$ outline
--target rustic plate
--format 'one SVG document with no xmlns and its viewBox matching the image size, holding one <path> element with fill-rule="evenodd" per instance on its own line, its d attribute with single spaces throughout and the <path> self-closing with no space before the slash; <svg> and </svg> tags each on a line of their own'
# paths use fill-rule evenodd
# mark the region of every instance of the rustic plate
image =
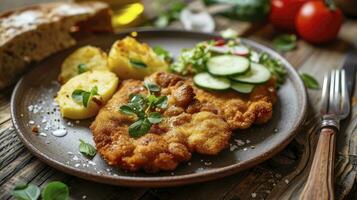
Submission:
<svg viewBox="0 0 357 200">
<path fill-rule="evenodd" d="M 194 155 L 190 162 L 182 164 L 174 172 L 163 172 L 155 174 L 125 172 L 111 167 L 97 154 L 91 161 L 81 155 L 78 151 L 79 139 L 93 143 L 92 136 L 88 126 L 93 119 L 82 121 L 71 121 L 61 118 L 57 106 L 54 102 L 54 97 L 60 86 L 56 81 L 63 60 L 78 47 L 89 44 L 97 46 L 107 51 L 115 40 L 122 38 L 131 32 L 119 33 L 121 34 L 99 35 L 84 40 L 74 47 L 60 52 L 37 64 L 35 68 L 24 76 L 18 83 L 12 95 L 11 104 L 12 119 L 19 136 L 28 149 L 44 162 L 57 169 L 81 178 L 104 183 L 131 186 L 160 187 L 180 185 L 201 182 L 227 176 L 261 163 L 280 151 L 290 142 L 303 122 L 307 104 L 305 88 L 297 73 L 291 65 L 277 53 L 266 47 L 249 40 L 242 41 L 258 51 L 264 51 L 281 60 L 288 72 L 288 78 L 285 84 L 278 90 L 278 102 L 275 107 L 272 120 L 266 125 L 253 127 L 248 130 L 237 132 L 231 142 L 234 145 L 222 152 L 217 156 L 210 156 Z M 217 35 L 173 30 L 139 30 L 137 39 L 148 43 L 152 46 L 160 45 L 169 50 L 174 55 L 178 55 L 181 49 L 193 46 L 200 41 L 211 39 Z M 55 137 L 51 132 L 63 127 L 69 132 L 65 137 Z M 31 132 L 32 125 L 39 125 L 41 134 L 36 135 Z M 240 139 L 238 146 L 235 139 Z"/>
</svg>

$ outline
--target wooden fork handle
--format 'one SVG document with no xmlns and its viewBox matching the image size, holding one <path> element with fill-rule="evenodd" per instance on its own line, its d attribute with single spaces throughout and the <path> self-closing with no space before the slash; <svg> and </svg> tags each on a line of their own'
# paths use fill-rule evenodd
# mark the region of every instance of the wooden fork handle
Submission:
<svg viewBox="0 0 357 200">
<path fill-rule="evenodd" d="M 334 200 L 334 180 L 334 165 L 335 147 L 336 129 L 326 127 L 321 129 L 321 131 L 318 142 L 313 161 L 308 178 L 300 197 L 300 200 Z"/>
</svg>

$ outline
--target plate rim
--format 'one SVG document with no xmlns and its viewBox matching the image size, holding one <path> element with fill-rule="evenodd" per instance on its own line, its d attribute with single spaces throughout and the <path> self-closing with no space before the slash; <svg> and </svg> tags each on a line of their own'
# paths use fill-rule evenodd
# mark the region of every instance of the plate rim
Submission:
<svg viewBox="0 0 357 200">
<path fill-rule="evenodd" d="M 96 174 L 73 167 L 60 162 L 50 157 L 43 153 L 28 141 L 26 139 L 19 126 L 17 121 L 21 121 L 15 115 L 17 109 L 15 105 L 16 97 L 24 80 L 25 75 L 18 81 L 11 95 L 10 107 L 11 117 L 16 133 L 28 150 L 43 162 L 56 169 L 65 173 L 91 181 L 115 185 L 138 187 L 167 187 L 191 184 L 196 183 L 203 182 L 220 178 L 231 175 L 257 165 L 269 159 L 278 153 L 290 143 L 299 130 L 299 126 L 304 122 L 307 110 L 307 95 L 305 87 L 297 72 L 293 66 L 282 56 L 272 49 L 264 45 L 249 39 L 241 38 L 243 42 L 256 47 L 267 52 L 275 58 L 279 58 L 284 65 L 284 67 L 288 69 L 288 73 L 295 79 L 293 84 L 296 89 L 302 107 L 296 120 L 294 120 L 292 130 L 287 133 L 287 137 L 278 145 L 272 146 L 265 151 L 265 153 L 250 159 L 230 165 L 207 171 L 189 174 L 159 177 L 134 177 L 118 175 L 119 176 L 112 176 L 104 174 Z M 174 32 L 184 34 L 203 35 L 215 37 L 219 36 L 217 32 L 211 33 L 207 33 L 195 31 L 190 31 L 168 28 L 170 29 L 144 28 L 135 28 L 111 34 L 108 34 L 108 36 L 129 34 L 134 31 L 139 33 L 142 32 L 151 32 L 156 33 L 161 32 Z M 56 54 L 56 53 L 46 58 L 47 59 Z"/>
</svg>

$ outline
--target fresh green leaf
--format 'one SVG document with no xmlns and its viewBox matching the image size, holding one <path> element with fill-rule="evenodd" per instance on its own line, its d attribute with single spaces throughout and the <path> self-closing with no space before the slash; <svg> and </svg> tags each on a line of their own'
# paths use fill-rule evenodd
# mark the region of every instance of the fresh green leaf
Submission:
<svg viewBox="0 0 357 200">
<path fill-rule="evenodd" d="M 170 53 L 170 52 L 163 48 L 159 46 L 155 46 L 154 48 L 153 46 L 153 50 L 156 54 L 157 55 L 163 59 L 164 60 L 168 62 L 171 62 L 172 61 L 172 57 Z"/>
<path fill-rule="evenodd" d="M 82 102 L 85 108 L 86 107 L 88 106 L 89 99 L 90 101 L 91 93 L 89 92 L 83 92 L 82 95 L 83 102 Z"/>
<path fill-rule="evenodd" d="M 318 81 L 312 76 L 306 73 L 301 73 L 300 76 L 304 83 L 307 88 L 312 89 L 320 89 L 320 86 Z"/>
<path fill-rule="evenodd" d="M 166 96 L 159 96 L 161 97 L 157 98 L 156 102 L 154 102 L 154 104 L 155 106 L 163 109 L 167 108 L 168 104 L 168 97 Z"/>
<path fill-rule="evenodd" d="M 144 96 L 140 94 L 130 94 L 129 97 L 131 103 L 138 103 L 142 105 L 146 102 L 144 101 L 146 101 Z"/>
<path fill-rule="evenodd" d="M 221 30 L 220 34 L 223 38 L 228 39 L 235 39 L 239 36 L 238 35 L 237 31 L 234 30 L 230 28 L 227 29 L 222 31 Z"/>
<path fill-rule="evenodd" d="M 131 115 L 135 114 L 134 110 L 130 107 L 126 105 L 122 105 L 124 106 L 121 106 L 119 110 L 124 114 Z"/>
<path fill-rule="evenodd" d="M 81 64 L 77 65 L 77 68 L 78 74 L 81 74 L 87 71 L 87 67 L 86 64 Z"/>
<path fill-rule="evenodd" d="M 152 125 L 147 118 L 143 118 L 145 119 L 140 119 L 129 126 L 129 133 L 131 137 L 136 138 L 137 138 L 147 133 L 150 129 Z"/>
<path fill-rule="evenodd" d="M 145 82 L 144 84 L 147 89 L 151 92 L 159 92 L 160 91 L 160 87 L 157 85 L 149 82 Z"/>
<path fill-rule="evenodd" d="M 273 40 L 273 45 L 274 43 L 275 48 L 281 51 L 289 51 L 295 48 L 296 48 L 296 43 L 297 39 L 296 35 L 292 34 L 284 34 L 277 37 Z"/>
<path fill-rule="evenodd" d="M 142 105 L 138 102 L 134 102 L 126 104 L 131 108 L 138 117 L 141 118 L 145 116 L 144 108 L 143 105 Z"/>
<path fill-rule="evenodd" d="M 285 68 L 280 62 L 280 61 L 271 57 L 266 53 L 264 52 L 265 53 L 261 53 L 259 57 L 259 63 L 263 65 L 268 68 L 268 69 L 273 75 L 276 78 L 278 87 L 279 86 L 282 85 L 285 81 L 287 73 Z"/>
<path fill-rule="evenodd" d="M 143 62 L 139 60 L 137 60 L 131 59 L 130 61 L 131 65 L 132 65 L 137 68 L 147 68 L 147 65 Z"/>
<path fill-rule="evenodd" d="M 149 114 L 148 119 L 150 123 L 155 124 L 160 123 L 162 121 L 163 117 L 161 113 L 155 112 L 153 112 Z"/>
<path fill-rule="evenodd" d="M 90 158 L 93 158 L 96 154 L 96 150 L 94 146 L 88 143 L 87 143 L 81 139 L 79 139 L 80 143 L 79 147 L 79 151 L 86 156 Z"/>
<path fill-rule="evenodd" d="M 154 26 L 160 28 L 162 28 L 168 26 L 170 22 L 170 17 L 166 14 L 161 14 L 163 15 L 159 15 L 157 19 L 154 22 Z"/>
<path fill-rule="evenodd" d="M 98 88 L 99 87 L 95 86 L 91 89 L 91 96 L 99 95 L 98 92 Z"/>
<path fill-rule="evenodd" d="M 82 96 L 85 91 L 84 90 L 76 89 L 78 90 L 74 90 L 72 93 L 72 95 L 71 95 L 73 100 L 78 103 L 82 103 L 83 101 L 83 96 Z"/>
<path fill-rule="evenodd" d="M 150 105 L 154 104 L 157 100 L 158 98 L 154 95 L 149 95 L 147 98 L 149 106 Z"/>
<path fill-rule="evenodd" d="M 13 197 L 18 200 L 37 200 L 40 195 L 40 190 L 36 185 L 30 184 L 20 184 L 16 186 L 15 187 L 12 192 Z"/>
<path fill-rule="evenodd" d="M 68 200 L 69 198 L 69 189 L 67 185 L 59 181 L 55 181 L 48 183 L 43 190 L 41 196 L 43 200 Z"/>
</svg>

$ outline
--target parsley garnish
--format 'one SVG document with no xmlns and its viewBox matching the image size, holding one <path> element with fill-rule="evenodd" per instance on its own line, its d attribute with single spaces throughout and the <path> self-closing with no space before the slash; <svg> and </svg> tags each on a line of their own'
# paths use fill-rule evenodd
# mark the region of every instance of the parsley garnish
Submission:
<svg viewBox="0 0 357 200">
<path fill-rule="evenodd" d="M 96 86 L 94 86 L 91 90 L 90 92 L 79 89 L 74 90 L 72 93 L 72 98 L 75 102 L 83 104 L 84 107 L 87 107 L 90 100 L 95 96 L 99 95 L 98 92 L 98 87 Z"/>
<path fill-rule="evenodd" d="M 132 66 L 136 67 L 137 68 L 146 68 L 147 66 L 145 63 L 139 60 L 136 60 L 133 59 L 129 60 Z"/>
<path fill-rule="evenodd" d="M 37 200 L 40 195 L 40 190 L 36 185 L 30 184 L 25 184 L 21 183 L 21 184 L 16 185 L 12 192 L 13 197 L 14 197 L 18 200 Z"/>
<path fill-rule="evenodd" d="M 79 64 L 77 67 L 78 74 L 81 74 L 87 71 L 87 67 L 86 64 Z"/>
<path fill-rule="evenodd" d="M 120 112 L 127 115 L 136 115 L 137 120 L 129 126 L 129 133 L 131 137 L 137 138 L 147 133 L 150 129 L 153 124 L 160 123 L 163 119 L 162 113 L 156 112 L 150 112 L 155 108 L 160 108 L 164 109 L 167 107 L 167 103 L 168 99 L 167 96 L 157 96 L 153 93 L 160 91 L 160 87 L 154 83 L 145 82 L 144 84 L 147 89 L 149 93 L 146 97 L 140 94 L 129 94 L 129 103 L 125 105 L 122 105 L 119 109 Z"/>
</svg>

